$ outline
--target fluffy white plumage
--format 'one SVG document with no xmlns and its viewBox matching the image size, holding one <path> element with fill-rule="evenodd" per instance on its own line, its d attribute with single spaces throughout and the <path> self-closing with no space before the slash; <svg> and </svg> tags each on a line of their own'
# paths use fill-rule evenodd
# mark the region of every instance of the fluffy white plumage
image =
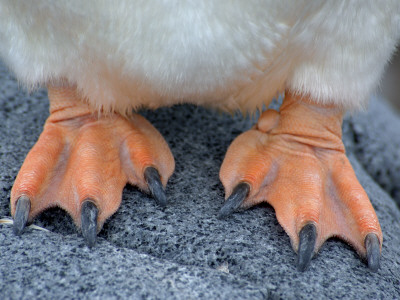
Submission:
<svg viewBox="0 0 400 300">
<path fill-rule="evenodd" d="M 362 106 L 377 84 L 400 35 L 400 0 L 311 1 L 241 0 L 174 0 L 64 1 L 42 0 L 34 1 L 0 0 L 0 55 L 14 72 L 20 81 L 30 87 L 52 83 L 76 85 L 95 108 L 123 112 L 143 106 L 154 107 L 184 102 L 206 105 L 228 110 L 241 109 L 250 111 L 270 101 L 278 93 L 287 88 L 302 94 L 308 94 L 317 101 L 336 104 L 349 108 Z"/>
</svg>

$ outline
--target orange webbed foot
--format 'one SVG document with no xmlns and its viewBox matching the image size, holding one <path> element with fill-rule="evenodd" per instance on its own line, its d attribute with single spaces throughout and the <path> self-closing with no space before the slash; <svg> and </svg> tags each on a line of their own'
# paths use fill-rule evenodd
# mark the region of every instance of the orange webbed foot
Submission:
<svg viewBox="0 0 400 300">
<path fill-rule="evenodd" d="M 66 210 L 80 228 L 88 245 L 93 246 L 98 232 L 107 218 L 115 212 L 120 205 L 123 189 L 127 182 L 139 187 L 143 191 L 151 193 L 160 205 L 165 206 L 166 198 L 164 188 L 174 169 L 174 159 L 164 139 L 149 122 L 139 115 L 135 114 L 129 119 L 115 113 L 105 115 L 93 114 L 74 88 L 49 88 L 50 108 L 50 115 L 45 124 L 44 129 L 38 141 L 28 154 L 18 174 L 11 192 L 11 210 L 14 217 L 14 233 L 21 234 L 27 222 L 33 219 L 38 213 L 52 206 L 58 206 Z"/>
<path fill-rule="evenodd" d="M 220 217 L 225 217 L 240 207 L 246 208 L 265 201 L 274 207 L 278 220 L 289 236 L 294 249 L 298 254 L 298 266 L 301 271 L 305 270 L 313 256 L 327 239 L 334 236 L 341 238 L 353 246 L 360 255 L 367 258 L 370 270 L 376 271 L 379 267 L 379 261 L 382 244 L 382 234 L 377 217 L 366 193 L 359 183 L 348 159 L 341 138 L 342 110 L 334 106 L 320 105 L 306 99 L 287 93 L 280 111 L 268 110 L 261 115 L 257 126 L 236 138 L 229 148 L 221 168 L 220 177 L 228 197 L 220 213 Z"/>
</svg>

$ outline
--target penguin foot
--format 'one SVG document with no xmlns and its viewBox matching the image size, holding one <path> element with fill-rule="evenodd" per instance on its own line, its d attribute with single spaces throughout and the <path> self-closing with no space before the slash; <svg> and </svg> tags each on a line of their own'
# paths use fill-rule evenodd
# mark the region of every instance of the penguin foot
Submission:
<svg viewBox="0 0 400 300">
<path fill-rule="evenodd" d="M 304 97 L 303 98 L 287 93 L 280 111 L 268 110 L 263 113 L 255 127 L 237 137 L 230 146 L 220 170 L 220 177 L 228 197 L 220 213 L 220 217 L 225 217 L 240 207 L 246 208 L 265 201 L 274 207 L 278 221 L 290 237 L 293 248 L 298 254 L 298 269 L 305 271 L 313 256 L 327 239 L 334 236 L 341 238 L 354 247 L 361 257 L 365 257 L 372 272 L 378 270 L 382 241 L 382 233 L 377 217 L 366 193 L 359 183 L 348 159 L 341 138 L 341 130 L 343 111 L 335 106 L 317 104 Z"/>
<path fill-rule="evenodd" d="M 115 113 L 106 115 L 93 114 L 74 88 L 49 88 L 50 115 L 45 124 L 44 129 L 37 142 L 28 154 L 15 181 L 11 194 L 11 209 L 14 220 L 14 230 L 16 234 L 21 234 L 27 222 L 32 220 L 38 213 L 52 206 L 58 206 L 66 210 L 72 217 L 77 226 L 81 228 L 83 237 L 89 246 L 93 246 L 97 235 L 106 219 L 117 210 L 121 202 L 123 189 L 127 182 L 138 187 L 143 191 L 151 193 L 160 205 L 165 206 L 167 201 L 164 188 L 174 169 L 174 159 L 165 141 L 159 133 L 149 122 L 139 115 L 135 114 L 129 119 Z"/>
</svg>

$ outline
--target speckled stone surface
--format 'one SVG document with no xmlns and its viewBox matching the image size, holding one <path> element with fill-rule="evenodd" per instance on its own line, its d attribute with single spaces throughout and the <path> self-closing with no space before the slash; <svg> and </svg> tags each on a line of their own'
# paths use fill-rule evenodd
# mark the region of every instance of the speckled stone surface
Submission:
<svg viewBox="0 0 400 300">
<path fill-rule="evenodd" d="M 255 120 L 221 114 L 198 107 L 182 105 L 143 113 L 165 137 L 176 159 L 176 170 L 167 187 L 169 203 L 165 210 L 158 207 L 154 200 L 130 186 L 125 187 L 121 208 L 105 224 L 93 249 L 87 248 L 68 215 L 60 209 L 52 209 L 42 213 L 33 224 L 46 228 L 49 232 L 28 228 L 21 237 L 15 237 L 9 224 L 0 224 L 0 299 L 67 298 L 222 299 L 300 299 L 304 298 L 355 299 L 394 299 L 400 297 L 400 213 L 393 198 L 398 199 L 400 167 L 400 120 L 383 101 L 373 99 L 368 111 L 346 118 L 344 125 L 344 139 L 350 159 L 361 183 L 369 195 L 379 217 L 384 234 L 381 268 L 377 273 L 371 273 L 352 248 L 340 241 L 331 238 L 322 248 L 305 273 L 299 273 L 296 268 L 296 256 L 291 247 L 288 237 L 278 223 L 272 208 L 266 204 L 235 214 L 230 219 L 220 220 L 216 217 L 223 202 L 224 192 L 218 177 L 219 167 L 229 144 L 238 134 L 251 127 Z M 3 65 L 0 66 L 0 217 L 10 217 L 9 196 L 14 179 L 27 153 L 37 139 L 48 113 L 48 103 L 45 90 L 40 90 L 30 95 L 21 89 Z"/>
</svg>

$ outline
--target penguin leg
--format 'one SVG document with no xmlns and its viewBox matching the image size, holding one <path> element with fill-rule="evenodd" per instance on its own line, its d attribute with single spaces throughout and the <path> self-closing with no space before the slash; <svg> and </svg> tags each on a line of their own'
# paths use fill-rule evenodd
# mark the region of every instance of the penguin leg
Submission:
<svg viewBox="0 0 400 300">
<path fill-rule="evenodd" d="M 278 221 L 290 237 L 293 248 L 298 254 L 298 266 L 301 271 L 306 269 L 313 255 L 329 237 L 336 236 L 351 244 L 362 257 L 367 257 L 369 268 L 374 271 L 378 270 L 382 239 L 382 233 L 377 217 L 366 193 L 358 181 L 346 154 L 341 138 L 341 130 L 343 110 L 332 105 L 317 104 L 306 97 L 302 97 L 287 93 L 280 111 L 268 110 L 263 113 L 254 128 L 238 136 L 229 147 L 220 171 L 220 178 L 225 188 L 228 198 L 220 213 L 221 218 L 227 216 L 239 207 L 245 208 L 266 201 L 274 207 Z"/>
<path fill-rule="evenodd" d="M 162 206 L 166 204 L 164 188 L 174 169 L 174 159 L 166 142 L 157 130 L 147 120 L 135 113 L 128 119 L 116 113 L 105 114 L 93 113 L 75 88 L 57 88 L 49 87 L 50 113 L 38 141 L 28 154 L 18 174 L 11 192 L 11 212 L 14 218 L 14 230 L 17 235 L 21 233 L 27 221 L 31 221 L 37 214 L 51 206 L 58 206 L 66 210 L 81 229 L 85 239 L 90 246 L 94 244 L 96 236 L 106 219 L 114 213 L 120 205 L 124 186 L 128 182 L 146 192 L 150 192 Z"/>
</svg>

